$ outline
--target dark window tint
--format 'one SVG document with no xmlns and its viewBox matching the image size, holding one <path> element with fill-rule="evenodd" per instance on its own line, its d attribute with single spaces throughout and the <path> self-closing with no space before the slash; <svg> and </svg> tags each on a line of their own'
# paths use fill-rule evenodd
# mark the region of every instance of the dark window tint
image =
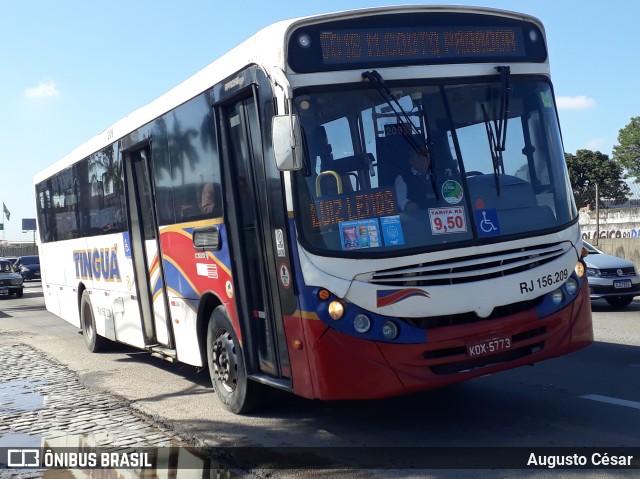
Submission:
<svg viewBox="0 0 640 479">
<path fill-rule="evenodd" d="M 126 227 L 126 217 L 124 211 L 124 188 L 122 162 L 112 146 L 94 154 L 88 159 L 87 180 L 88 187 L 86 191 L 89 201 L 82 204 L 82 208 L 88 207 L 88 221 L 85 226 L 86 234 L 105 234 L 123 231 Z"/>
<path fill-rule="evenodd" d="M 24 256 L 20 258 L 21 263 L 26 265 L 33 264 L 40 264 L 39 260 L 39 256 Z"/>
<path fill-rule="evenodd" d="M 156 198 L 160 210 L 160 205 L 173 206 L 173 216 L 178 223 L 219 216 L 222 214 L 222 203 L 220 170 L 213 119 L 213 113 L 204 95 L 192 100 L 162 118 L 166 130 L 168 149 L 168 159 L 164 156 L 157 156 L 154 143 L 154 172 L 156 184 Z M 160 224 L 167 224 L 171 218 L 160 212 Z"/>
<path fill-rule="evenodd" d="M 126 229 L 126 218 L 123 211 L 124 201 L 124 187 L 121 162 L 112 145 L 59 172 L 36 186 L 37 208 L 39 220 L 40 236 L 43 242 L 64 240 L 123 231 Z"/>
<path fill-rule="evenodd" d="M 213 116 L 207 97 L 203 94 L 153 122 L 151 126 L 151 168 L 155 184 L 155 199 L 158 223 L 164 225 L 222 216 L 222 196 L 220 167 Z M 125 231 L 127 227 L 124 193 L 124 178 L 121 158 L 115 143 L 36 185 L 37 207 L 41 241 L 46 242 Z"/>
</svg>

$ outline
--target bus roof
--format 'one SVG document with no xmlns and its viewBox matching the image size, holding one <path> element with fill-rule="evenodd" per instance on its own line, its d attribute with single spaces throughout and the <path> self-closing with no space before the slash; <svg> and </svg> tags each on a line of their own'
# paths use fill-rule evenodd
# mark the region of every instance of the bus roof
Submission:
<svg viewBox="0 0 640 479">
<path fill-rule="evenodd" d="M 275 70 L 287 71 L 285 50 L 289 33 L 296 28 L 313 23 L 390 13 L 439 12 L 482 13 L 503 16 L 536 23 L 544 33 L 543 24 L 535 17 L 521 13 L 484 7 L 479 7 L 436 5 L 407 5 L 403 6 L 376 7 L 334 12 L 284 20 L 267 26 L 214 61 L 187 79 L 148 104 L 137 109 L 87 141 L 57 161 L 34 176 L 34 182 L 38 183 L 60 171 L 117 141 L 139 128 L 201 93 L 250 64 L 258 64 L 269 74 Z"/>
</svg>

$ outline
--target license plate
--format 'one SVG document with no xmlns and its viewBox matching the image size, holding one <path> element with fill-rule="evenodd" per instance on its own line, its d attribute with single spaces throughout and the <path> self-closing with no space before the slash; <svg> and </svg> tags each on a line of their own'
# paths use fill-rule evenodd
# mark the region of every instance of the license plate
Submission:
<svg viewBox="0 0 640 479">
<path fill-rule="evenodd" d="M 512 346 L 511 336 L 502 334 L 498 334 L 487 337 L 470 340 L 466 342 L 467 352 L 468 358 L 476 358 L 485 356 L 509 350 Z"/>
<path fill-rule="evenodd" d="M 632 286 L 631 280 L 614 280 L 613 284 L 615 289 L 631 288 Z"/>
<path fill-rule="evenodd" d="M 8 295 L 9 293 L 9 292 L 8 288 L 0 288 L 0 295 Z"/>
</svg>

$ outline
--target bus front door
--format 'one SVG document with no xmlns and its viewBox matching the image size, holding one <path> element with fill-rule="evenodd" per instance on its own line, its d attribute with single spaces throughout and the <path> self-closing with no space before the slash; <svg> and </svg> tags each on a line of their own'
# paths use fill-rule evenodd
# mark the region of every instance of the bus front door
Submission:
<svg viewBox="0 0 640 479">
<path fill-rule="evenodd" d="M 162 263 L 159 259 L 161 254 L 157 231 L 157 223 L 154 204 L 150 162 L 151 158 L 151 146 L 147 144 L 143 147 L 125 152 L 125 166 L 130 234 L 131 257 L 134 273 L 144 341 L 145 346 L 159 346 L 173 350 L 174 344 L 168 310 Z"/>
<path fill-rule="evenodd" d="M 268 229 L 268 212 L 261 192 L 264 188 L 264 171 L 260 171 L 262 163 L 262 150 L 256 101 L 253 96 L 222 109 L 222 122 L 228 147 L 225 159 L 227 184 L 231 187 L 234 200 L 228 205 L 229 224 L 234 226 L 232 244 L 236 295 L 240 320 L 245 332 L 244 337 L 248 341 L 245 353 L 249 369 L 277 377 L 282 374 L 276 349 L 273 300 L 275 287 L 269 278 L 265 247 L 265 233 Z"/>
</svg>

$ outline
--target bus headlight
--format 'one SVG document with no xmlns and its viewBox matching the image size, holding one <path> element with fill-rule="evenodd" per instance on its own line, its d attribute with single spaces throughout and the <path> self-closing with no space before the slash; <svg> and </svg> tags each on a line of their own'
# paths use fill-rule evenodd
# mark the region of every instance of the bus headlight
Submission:
<svg viewBox="0 0 640 479">
<path fill-rule="evenodd" d="M 570 278 L 565 282 L 565 286 L 567 291 L 571 296 L 575 295 L 578 289 L 578 284 L 576 280 L 572 278 Z"/>
<path fill-rule="evenodd" d="M 399 333 L 399 329 L 397 325 L 397 324 L 392 321 L 386 321 L 383 326 L 382 331 L 383 335 L 386 339 L 391 340 L 396 339 Z"/>
<path fill-rule="evenodd" d="M 586 267 L 583 261 L 578 261 L 574 269 L 575 272 L 578 278 L 582 278 L 585 275 L 586 271 Z"/>
<path fill-rule="evenodd" d="M 360 313 L 354 319 L 354 329 L 359 333 L 365 333 L 370 330 L 371 326 L 371 321 L 367 315 Z"/>
<path fill-rule="evenodd" d="M 330 316 L 333 320 L 337 320 L 341 319 L 344 314 L 344 305 L 339 301 L 333 301 L 329 304 L 328 311 L 328 312 Z"/>
<path fill-rule="evenodd" d="M 557 305 L 561 303 L 564 299 L 564 294 L 561 289 L 557 289 L 551 293 L 553 303 Z"/>
</svg>

